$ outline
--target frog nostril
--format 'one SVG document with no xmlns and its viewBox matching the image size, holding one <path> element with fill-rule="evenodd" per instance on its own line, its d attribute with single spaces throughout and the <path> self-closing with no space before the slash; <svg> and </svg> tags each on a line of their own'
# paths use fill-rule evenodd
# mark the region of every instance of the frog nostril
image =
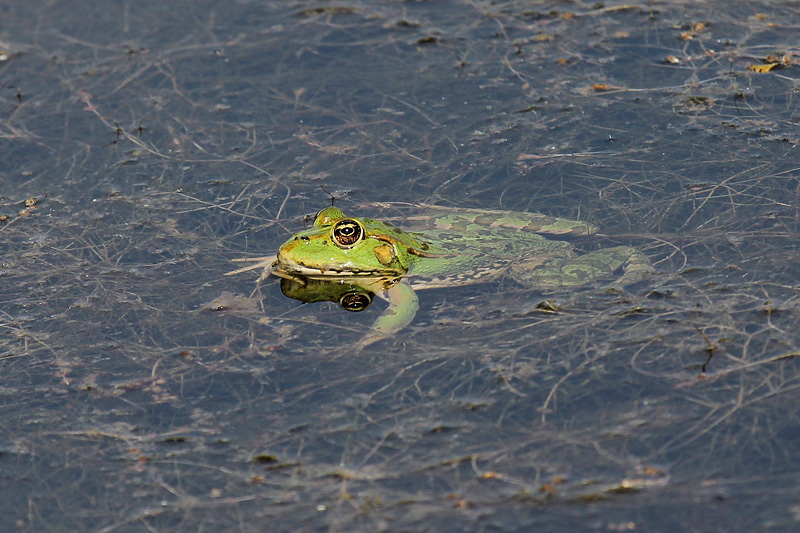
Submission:
<svg viewBox="0 0 800 533">
<path fill-rule="evenodd" d="M 303 237 L 299 237 L 303 240 L 307 242 L 310 241 L 309 237 L 305 236 L 301 236 Z"/>
</svg>

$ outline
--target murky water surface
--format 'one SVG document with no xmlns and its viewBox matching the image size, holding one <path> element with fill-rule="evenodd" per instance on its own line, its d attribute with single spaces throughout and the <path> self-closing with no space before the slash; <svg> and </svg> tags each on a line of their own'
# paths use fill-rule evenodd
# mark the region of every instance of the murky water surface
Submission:
<svg viewBox="0 0 800 533">
<path fill-rule="evenodd" d="M 262 530 L 300 531 L 457 530 L 785 530 L 797 528 L 800 379 L 798 213 L 800 120 L 800 13 L 796 2 L 385 1 L 93 2 L 4 2 L 0 31 L 0 180 L 0 505 L 4 523 L 19 531 Z M 512 281 L 420 292 L 420 310 L 409 328 L 360 352 L 353 348 L 384 307 L 380 301 L 363 313 L 346 313 L 333 304 L 302 305 L 282 296 L 275 278 L 256 284 L 257 272 L 224 278 L 236 258 L 268 255 L 331 198 L 350 214 L 401 218 L 413 203 L 534 211 L 597 223 L 603 235 L 575 243 L 584 250 L 616 244 L 638 246 L 656 266 L 654 278 L 614 291 L 599 282 L 572 290 L 526 290 Z"/>
</svg>

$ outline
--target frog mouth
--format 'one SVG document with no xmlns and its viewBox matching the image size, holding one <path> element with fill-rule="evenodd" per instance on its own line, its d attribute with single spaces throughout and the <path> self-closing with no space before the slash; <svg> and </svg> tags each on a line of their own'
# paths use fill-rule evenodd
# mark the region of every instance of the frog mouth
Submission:
<svg viewBox="0 0 800 533">
<path fill-rule="evenodd" d="M 271 272 L 280 277 L 280 273 L 304 276 L 311 279 L 324 278 L 367 277 L 382 277 L 388 274 L 393 275 L 401 275 L 385 270 L 356 269 L 351 266 L 344 266 L 337 268 L 329 266 L 325 267 L 312 267 L 284 258 L 279 257 L 271 267 Z"/>
</svg>

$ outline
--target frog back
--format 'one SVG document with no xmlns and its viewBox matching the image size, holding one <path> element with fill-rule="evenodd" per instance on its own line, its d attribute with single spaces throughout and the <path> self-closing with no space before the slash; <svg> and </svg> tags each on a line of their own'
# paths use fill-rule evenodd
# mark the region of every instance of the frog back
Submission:
<svg viewBox="0 0 800 533">
<path fill-rule="evenodd" d="M 544 261 L 556 256 L 567 256 L 572 254 L 572 247 L 568 242 L 551 240 L 534 233 L 511 235 L 496 231 L 489 228 L 472 229 L 466 232 L 449 229 L 433 229 L 425 231 L 425 234 L 435 246 L 431 253 L 417 259 L 409 271 L 412 286 L 416 288 L 439 288 L 491 281 L 505 274 L 514 263 L 525 257 L 527 261 Z"/>
</svg>

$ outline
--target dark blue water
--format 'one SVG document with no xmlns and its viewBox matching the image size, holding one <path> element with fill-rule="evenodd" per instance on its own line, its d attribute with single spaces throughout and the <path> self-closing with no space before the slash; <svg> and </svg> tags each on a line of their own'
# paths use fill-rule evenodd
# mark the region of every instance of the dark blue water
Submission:
<svg viewBox="0 0 800 533">
<path fill-rule="evenodd" d="M 7 529 L 25 531 L 242 530 L 246 531 L 507 530 L 790 530 L 798 521 L 798 299 L 798 94 L 797 3 L 778 2 L 468 2 L 44 2 L 0 3 L 0 216 L 0 359 L 0 507 Z M 533 211 L 595 222 L 602 235 L 576 244 L 586 250 L 613 244 L 637 245 L 657 269 L 653 279 L 614 291 L 599 283 L 573 290 L 529 290 L 508 281 L 420 293 L 420 310 L 409 328 L 360 352 L 353 348 L 385 306 L 380 300 L 364 313 L 346 313 L 333 304 L 303 305 L 283 297 L 274 278 L 256 285 L 257 272 L 224 278 L 236 258 L 268 255 L 331 198 L 348 213 L 397 218 L 419 203 Z M 766 74 L 752 68 L 776 62 Z"/>
</svg>

